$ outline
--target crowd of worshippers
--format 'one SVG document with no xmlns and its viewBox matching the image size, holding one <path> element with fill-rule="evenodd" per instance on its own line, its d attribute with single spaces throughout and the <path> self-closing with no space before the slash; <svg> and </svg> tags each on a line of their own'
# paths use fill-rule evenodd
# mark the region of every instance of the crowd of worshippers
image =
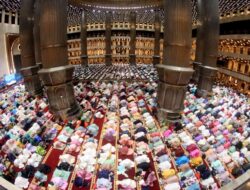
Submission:
<svg viewBox="0 0 250 190">
<path fill-rule="evenodd" d="M 81 188 L 104 190 L 110 190 L 116 188 L 123 190 L 141 189 L 145 190 L 156 189 L 174 190 L 183 189 L 191 190 L 208 189 L 218 189 L 245 173 L 250 167 L 250 107 L 248 97 L 222 86 L 215 86 L 213 90 L 214 96 L 206 98 L 196 96 L 197 87 L 189 84 L 186 98 L 184 102 L 185 108 L 182 114 L 182 121 L 165 125 L 158 122 L 157 117 L 157 84 L 153 82 L 95 82 L 79 83 L 74 87 L 76 98 L 83 110 L 82 116 L 72 121 L 64 121 L 54 118 L 48 109 L 48 103 L 46 98 L 32 97 L 25 90 L 23 85 L 19 85 L 0 93 L 0 175 L 18 187 L 24 189 L 38 190 L 43 188 L 64 190 L 70 187 L 74 189 Z"/>
<path fill-rule="evenodd" d="M 133 66 L 126 64 L 117 64 L 110 66 L 106 66 L 103 64 L 92 64 L 87 67 L 77 66 L 75 67 L 74 76 L 74 80 L 141 80 L 154 81 L 158 80 L 158 77 L 157 70 L 153 65 L 145 64 L 140 64 Z"/>
</svg>

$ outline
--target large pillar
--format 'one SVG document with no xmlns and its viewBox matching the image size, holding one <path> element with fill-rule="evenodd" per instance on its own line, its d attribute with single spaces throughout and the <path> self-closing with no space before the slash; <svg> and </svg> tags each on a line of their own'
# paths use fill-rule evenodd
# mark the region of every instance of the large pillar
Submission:
<svg viewBox="0 0 250 190">
<path fill-rule="evenodd" d="M 202 64 L 203 60 L 204 44 L 205 36 L 205 31 L 203 26 L 204 24 L 204 12 L 203 8 L 204 8 L 200 2 L 198 3 L 197 22 L 197 33 L 196 44 L 195 61 L 193 64 L 194 71 L 192 79 L 194 82 L 198 83 L 199 78 L 200 74 L 200 65 Z"/>
<path fill-rule="evenodd" d="M 39 72 L 39 74 L 45 86 L 45 89 L 48 97 L 49 103 L 49 109 L 54 115 L 63 119 L 72 119 L 77 117 L 81 115 L 80 107 L 76 101 L 74 95 L 74 90 L 72 82 L 72 77 L 74 69 L 74 66 L 68 65 L 67 48 L 67 1 L 63 0 L 42 0 L 41 5 L 41 9 L 40 28 L 42 32 L 40 33 L 41 41 L 41 51 L 43 67 Z"/>
<path fill-rule="evenodd" d="M 87 15 L 85 10 L 82 11 L 81 26 L 81 62 L 82 66 L 86 67 L 88 66 L 88 62 L 87 47 Z"/>
<path fill-rule="evenodd" d="M 106 28 L 105 32 L 106 44 L 106 51 L 105 60 L 105 64 L 108 66 L 112 65 L 112 53 L 111 44 L 112 46 L 111 39 L 111 20 L 112 14 L 109 10 L 109 12 L 106 12 L 106 17 L 105 22 Z"/>
<path fill-rule="evenodd" d="M 160 120 L 165 119 L 169 121 L 178 121 L 181 117 L 180 113 L 184 108 L 184 104 L 185 94 L 187 89 L 187 85 L 193 73 L 193 69 L 189 67 L 191 44 L 192 28 L 191 5 L 190 0 L 164 0 L 165 17 L 164 30 L 164 45 L 163 60 L 163 64 L 158 64 L 157 67 L 159 75 L 158 95 L 159 111 L 158 116 Z"/>
<path fill-rule="evenodd" d="M 136 57 L 135 53 L 136 45 L 136 12 L 130 12 L 130 44 L 129 59 L 129 63 L 132 65 L 136 65 Z"/>
<path fill-rule="evenodd" d="M 33 32 L 34 38 L 35 52 L 35 56 L 36 64 L 39 65 L 39 68 L 42 68 L 41 55 L 41 49 L 40 32 L 40 20 L 41 4 L 41 0 L 35 0 L 34 13 L 34 25 Z"/>
<path fill-rule="evenodd" d="M 34 48 L 33 28 L 34 24 L 33 25 L 34 9 L 34 1 L 32 0 L 22 0 L 21 2 L 20 19 L 20 35 L 21 51 L 21 55 L 22 67 L 21 72 L 24 78 L 25 89 L 33 95 L 38 95 L 43 93 L 42 88 L 40 80 L 38 74 L 39 67 L 36 63 Z"/>
<path fill-rule="evenodd" d="M 219 4 L 218 0 L 209 0 L 209 2 L 205 0 L 198 0 L 198 8 L 200 8 L 199 12 L 200 12 L 203 17 L 204 18 L 201 18 L 203 24 L 201 25 L 202 29 L 202 35 L 203 39 L 201 40 L 201 44 L 203 41 L 203 52 L 202 65 L 200 65 L 200 72 L 198 86 L 198 91 L 199 95 L 204 96 L 206 96 L 212 93 L 212 87 L 216 76 L 217 70 L 216 66 L 217 62 L 218 53 L 219 31 Z"/>
<path fill-rule="evenodd" d="M 154 25 L 155 31 L 154 48 L 153 64 L 156 65 L 160 63 L 160 37 L 161 27 L 160 14 L 158 9 L 156 12 L 155 10 L 155 20 Z"/>
</svg>

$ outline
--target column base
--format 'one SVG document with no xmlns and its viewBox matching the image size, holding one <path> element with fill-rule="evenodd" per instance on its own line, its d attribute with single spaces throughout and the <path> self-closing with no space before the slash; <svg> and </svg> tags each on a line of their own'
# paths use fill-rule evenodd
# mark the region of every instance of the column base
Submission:
<svg viewBox="0 0 250 190">
<path fill-rule="evenodd" d="M 38 74 L 39 68 L 40 70 L 39 65 L 23 68 L 20 71 L 24 79 L 24 83 L 26 91 L 28 91 L 31 95 L 35 96 L 36 95 L 42 95 L 43 93 L 43 88 L 41 84 L 41 81 Z"/>
<path fill-rule="evenodd" d="M 42 63 L 37 63 L 35 64 L 39 66 L 39 69 L 42 69 L 43 67 Z"/>
<path fill-rule="evenodd" d="M 39 71 L 39 74 L 41 78 L 45 85 L 45 90 L 47 94 L 49 102 L 49 110 L 57 117 L 59 117 L 64 120 L 67 119 L 74 119 L 79 118 L 82 114 L 82 113 L 81 109 L 74 96 L 74 90 L 72 82 L 72 75 L 74 70 L 74 66 L 70 65 L 66 65 L 68 66 L 54 67 L 56 68 L 43 69 Z"/>
<path fill-rule="evenodd" d="M 163 117 L 160 120 L 178 121 L 181 119 L 181 112 L 183 111 L 184 107 L 184 101 L 186 94 L 187 89 L 187 85 L 193 73 L 193 69 L 189 68 L 173 66 L 164 65 L 159 63 L 156 67 L 158 71 L 160 80 L 158 84 L 158 103 L 160 112 L 159 117 Z"/>
<path fill-rule="evenodd" d="M 207 96 L 211 96 L 212 94 L 212 89 L 214 84 L 217 71 L 217 68 L 213 67 L 205 66 L 200 65 L 200 74 L 198 83 L 198 87 L 197 94 L 200 96 L 206 97 Z"/>
<path fill-rule="evenodd" d="M 192 77 L 192 81 L 196 83 L 198 83 L 200 75 L 200 66 L 203 64 L 199 62 L 193 62 L 193 66 L 194 72 Z"/>
<path fill-rule="evenodd" d="M 112 55 L 110 54 L 106 54 L 105 57 L 105 65 L 107 66 L 111 66 L 112 64 Z"/>
<path fill-rule="evenodd" d="M 157 65 L 160 64 L 160 56 L 158 56 L 154 55 L 153 58 L 153 65 Z"/>
<path fill-rule="evenodd" d="M 81 63 L 82 67 L 88 67 L 88 56 L 86 55 L 82 55 L 81 58 Z"/>
<path fill-rule="evenodd" d="M 180 113 L 174 113 L 168 110 L 163 109 L 159 109 L 157 113 L 158 121 L 159 119 L 160 123 L 170 123 L 181 122 L 182 117 Z"/>
<path fill-rule="evenodd" d="M 130 65 L 136 65 L 136 55 L 134 54 L 130 54 L 129 57 L 129 61 Z"/>
<path fill-rule="evenodd" d="M 180 113 L 184 108 L 184 101 L 187 89 L 187 86 L 179 86 L 166 83 L 159 81 L 158 86 L 158 104 L 159 102 L 160 109 L 168 110 L 169 113 Z"/>
<path fill-rule="evenodd" d="M 82 114 L 81 109 L 74 96 L 74 91 L 72 82 L 67 82 L 69 83 L 59 85 L 51 86 L 46 86 L 45 88 L 49 101 L 49 108 L 52 113 L 57 117 L 59 117 L 63 119 L 64 120 L 68 119 L 70 120 L 75 119 L 81 117 Z"/>
</svg>

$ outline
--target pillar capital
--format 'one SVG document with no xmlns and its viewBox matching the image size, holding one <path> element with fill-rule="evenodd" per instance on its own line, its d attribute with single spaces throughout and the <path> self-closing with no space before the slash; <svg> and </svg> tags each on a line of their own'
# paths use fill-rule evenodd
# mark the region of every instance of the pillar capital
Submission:
<svg viewBox="0 0 250 190">
<path fill-rule="evenodd" d="M 20 71 L 22 72 L 23 76 L 28 76 L 32 75 L 37 74 L 40 68 L 40 66 L 38 65 L 33 65 L 35 66 L 26 67 L 21 69 Z"/>
<path fill-rule="evenodd" d="M 157 65 L 156 65 L 158 72 L 160 81 L 171 84 L 176 85 L 182 86 L 183 85 L 187 85 L 193 73 L 193 69 L 192 68 L 175 66 L 159 64 Z"/>
<path fill-rule="evenodd" d="M 62 66 L 50 68 L 42 69 L 38 72 L 45 85 L 56 85 L 68 82 L 72 80 L 72 76 L 74 71 L 74 66 L 72 65 L 64 65 L 66 66 Z"/>
</svg>

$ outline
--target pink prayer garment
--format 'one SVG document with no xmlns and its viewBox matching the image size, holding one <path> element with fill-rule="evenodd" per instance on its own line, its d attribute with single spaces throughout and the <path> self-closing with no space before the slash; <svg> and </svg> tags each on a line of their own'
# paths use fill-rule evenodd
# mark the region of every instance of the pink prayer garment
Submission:
<svg viewBox="0 0 250 190">
<path fill-rule="evenodd" d="M 134 142 L 134 141 L 129 139 L 129 137 L 127 138 L 123 138 L 118 142 L 122 145 L 132 146 Z"/>
<path fill-rule="evenodd" d="M 154 171 L 152 171 L 148 176 L 146 180 L 146 183 L 144 184 L 151 186 L 149 187 L 153 187 L 154 184 L 153 184 L 155 180 L 156 182 L 157 178 Z"/>
<path fill-rule="evenodd" d="M 192 158 L 200 156 L 200 151 L 197 149 L 193 150 L 190 154 L 190 155 Z"/>
<path fill-rule="evenodd" d="M 111 128 L 108 128 L 107 130 L 104 138 L 109 141 L 113 141 L 115 138 L 114 134 L 115 136 L 115 130 Z"/>
<path fill-rule="evenodd" d="M 166 137 L 167 137 L 172 134 L 172 131 L 170 130 L 166 130 L 166 132 L 165 130 L 163 134 L 165 138 Z"/>
<path fill-rule="evenodd" d="M 67 181 L 64 180 L 64 179 L 57 177 L 56 177 L 52 179 L 52 181 L 56 187 L 60 190 L 66 190 L 66 189 L 68 185 Z"/>
<path fill-rule="evenodd" d="M 29 187 L 30 190 L 41 190 L 43 188 L 34 183 L 31 183 Z"/>
<path fill-rule="evenodd" d="M 77 172 L 77 176 L 85 179 L 86 180 L 90 180 L 92 178 L 92 174 L 91 173 L 86 171 L 87 170 L 80 170 L 78 171 Z"/>
</svg>

